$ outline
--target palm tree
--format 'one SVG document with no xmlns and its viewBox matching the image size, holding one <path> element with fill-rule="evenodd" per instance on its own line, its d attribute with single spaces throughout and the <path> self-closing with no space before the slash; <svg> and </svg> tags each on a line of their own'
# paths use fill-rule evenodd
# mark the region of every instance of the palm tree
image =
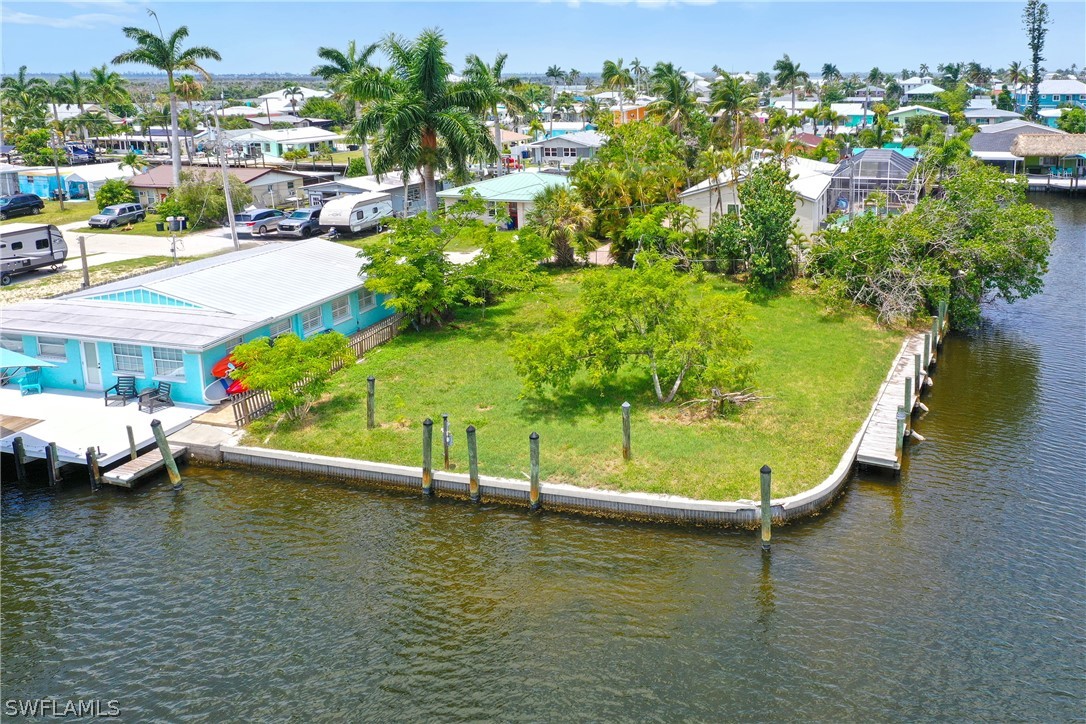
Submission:
<svg viewBox="0 0 1086 724">
<path fill-rule="evenodd" d="M 654 78 L 651 92 L 659 98 L 648 105 L 646 110 L 650 115 L 669 127 L 677 135 L 681 135 L 684 126 L 698 107 L 696 96 L 692 91 L 692 82 L 676 68 L 670 74 Z"/>
<path fill-rule="evenodd" d="M 178 71 L 196 71 L 210 81 L 210 74 L 199 65 L 199 61 L 208 59 L 221 60 L 220 54 L 208 46 L 194 46 L 182 51 L 181 46 L 189 34 L 187 26 L 180 26 L 167 37 L 162 36 L 161 28 L 158 34 L 136 27 L 123 27 L 124 35 L 138 44 L 136 48 L 117 55 L 112 61 L 113 64 L 135 63 L 149 66 L 166 73 L 169 98 L 171 138 L 171 158 L 174 187 L 180 186 L 181 161 L 179 144 L 177 94 L 173 75 Z M 157 20 L 157 16 L 151 9 L 148 13 Z"/>
<path fill-rule="evenodd" d="M 528 110 L 529 103 L 518 90 L 521 83 L 517 77 L 503 78 L 502 75 L 507 57 L 506 53 L 498 53 L 493 63 L 489 65 L 475 54 L 468 55 L 466 61 L 465 77 L 487 97 L 487 110 L 494 118 L 494 143 L 500 155 L 502 147 L 501 134 L 502 129 L 498 113 L 498 105 L 504 105 L 509 112 L 523 112 Z M 499 175 L 503 174 L 505 163 L 498 163 Z"/>
<path fill-rule="evenodd" d="M 722 78 L 712 84 L 708 109 L 711 115 L 721 114 L 722 127 L 731 138 L 731 147 L 736 148 L 742 147 L 742 130 L 745 118 L 757 111 L 758 96 L 755 88 L 736 76 L 722 74 Z"/>
<path fill-rule="evenodd" d="M 641 82 L 648 69 L 644 65 L 640 63 L 639 59 L 635 57 L 631 63 L 630 67 L 635 83 L 635 89 L 639 95 L 641 91 Z"/>
<path fill-rule="evenodd" d="M 625 121 L 623 101 L 623 91 L 634 83 L 631 70 L 623 65 L 623 60 L 619 57 L 617 61 L 605 60 L 602 68 L 601 79 L 602 85 L 612 91 L 617 91 L 619 99 L 620 123 Z"/>
<path fill-rule="evenodd" d="M 391 35 L 381 44 L 391 63 L 388 70 L 353 77 L 345 87 L 349 95 L 362 103 L 362 112 L 351 132 L 360 139 L 377 133 L 375 166 L 378 173 L 398 168 L 405 173 L 416 168 L 421 170 L 427 211 L 435 212 L 438 207 L 435 173 L 447 169 L 466 174 L 468 157 L 496 159 L 497 153 L 487 128 L 480 117 L 490 103 L 488 95 L 470 80 L 449 81 L 453 69 L 445 56 L 446 41 L 437 29 L 426 29 L 413 41 Z"/>
<path fill-rule="evenodd" d="M 91 68 L 90 78 L 87 82 L 87 91 L 88 97 L 100 106 L 103 110 L 107 110 L 110 106 L 127 103 L 130 99 L 126 81 L 123 76 L 115 71 L 111 71 L 105 63 L 100 66 Z"/>
<path fill-rule="evenodd" d="M 919 66 L 919 74 L 921 78 L 926 77 L 930 77 L 930 71 L 929 66 L 925 63 L 921 63 Z"/>
<path fill-rule="evenodd" d="M 795 113 L 796 90 L 796 86 L 809 80 L 809 74 L 805 71 L 801 70 L 800 65 L 791 61 L 788 54 L 784 54 L 782 58 L 775 62 L 773 67 L 776 72 L 776 82 L 779 87 L 789 89 L 791 93 L 792 105 L 791 111 Z"/>
<path fill-rule="evenodd" d="M 134 173 L 138 174 L 149 165 L 142 155 L 130 150 L 125 155 L 119 164 L 120 167 L 128 166 Z"/>
<path fill-rule="evenodd" d="M 67 87 L 62 81 L 62 79 L 58 79 L 54 84 L 46 84 L 36 87 L 40 96 L 52 110 L 54 122 L 59 131 L 61 125 L 58 106 L 61 104 L 69 104 L 71 97 Z"/>
<path fill-rule="evenodd" d="M 565 75 L 565 82 L 570 85 L 576 85 L 578 79 L 580 78 L 581 74 L 579 70 L 571 68 Z"/>
<path fill-rule="evenodd" d="M 1028 78 L 1028 71 L 1025 65 L 1017 61 L 1012 61 L 1009 65 L 1005 74 L 1005 78 L 1011 87 L 1014 104 L 1014 109 L 1017 113 L 1018 104 L 1017 99 L 1017 95 L 1019 88 Z"/>
<path fill-rule="evenodd" d="M 73 70 L 69 75 L 62 75 L 57 81 L 57 85 L 62 85 L 68 98 L 67 103 L 78 105 L 80 117 L 85 113 L 85 104 L 89 99 L 89 84 L 81 77 L 77 71 Z M 81 127 L 84 140 L 88 139 L 86 129 Z"/>
<path fill-rule="evenodd" d="M 150 105 L 145 107 L 143 113 L 139 116 L 137 120 L 139 124 L 141 133 L 149 139 L 151 138 L 151 129 L 157 126 L 165 129 L 170 124 L 170 114 L 168 106 L 157 106 Z M 176 138 L 167 137 L 167 145 L 171 152 L 178 139 Z M 154 150 L 154 144 L 150 147 Z"/>
<path fill-rule="evenodd" d="M 179 77 L 176 85 L 176 89 L 179 99 L 186 101 L 189 111 L 193 112 L 193 101 L 202 98 L 204 87 L 192 74 L 184 74 Z"/>
<path fill-rule="evenodd" d="M 76 119 L 87 137 L 91 135 L 97 138 L 106 135 L 111 134 L 117 129 L 105 113 L 101 111 L 92 110 L 82 114 Z"/>
<path fill-rule="evenodd" d="M 563 70 L 558 65 L 552 65 L 546 71 L 545 76 L 551 80 L 551 85 L 549 101 L 551 108 L 551 123 L 550 132 L 553 136 L 553 107 L 557 82 L 565 77 Z"/>
<path fill-rule="evenodd" d="M 583 129 L 589 124 L 596 124 L 598 117 L 606 111 L 602 103 L 596 97 L 589 97 L 584 101 L 581 112 L 584 123 Z"/>
<path fill-rule="evenodd" d="M 300 97 L 305 97 L 299 85 L 292 85 L 283 90 L 283 96 L 288 99 L 292 110 L 292 114 L 296 114 L 297 98 Z"/>
<path fill-rule="evenodd" d="M 831 63 L 825 63 L 822 67 L 821 76 L 824 81 L 828 81 L 841 80 L 842 76 L 836 65 Z"/>
<path fill-rule="evenodd" d="M 556 265 L 569 266 L 574 265 L 578 251 L 585 260 L 597 244 L 587 233 L 595 221 L 595 214 L 579 197 L 575 189 L 565 186 L 549 186 L 534 197 L 532 208 L 527 215 L 527 220 L 540 235 L 551 243 Z"/>
<path fill-rule="evenodd" d="M 373 43 L 365 47 L 359 53 L 354 40 L 348 42 L 346 54 L 334 48 L 324 47 L 318 48 L 317 55 L 326 62 L 313 68 L 311 72 L 329 82 L 334 94 L 341 99 L 346 99 L 345 87 L 353 78 L 360 78 L 380 71 L 369 60 L 379 48 L 379 43 Z M 373 170 L 369 146 L 366 138 L 359 138 L 368 175 L 372 175 Z M 355 119 L 359 118 L 362 111 L 361 102 L 356 99 L 353 102 Z"/>
</svg>

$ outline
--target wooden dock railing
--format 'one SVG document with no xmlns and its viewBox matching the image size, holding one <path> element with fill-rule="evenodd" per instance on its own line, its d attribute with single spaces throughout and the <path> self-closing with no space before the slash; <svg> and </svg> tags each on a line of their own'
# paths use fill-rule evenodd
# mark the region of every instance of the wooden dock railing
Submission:
<svg viewBox="0 0 1086 724">
<path fill-rule="evenodd" d="M 404 316 L 401 312 L 359 331 L 348 338 L 348 343 L 357 360 L 374 348 L 391 340 L 397 335 Z M 261 390 L 254 390 L 232 396 L 231 400 L 236 426 L 240 428 L 269 413 L 274 407 L 274 402 L 268 392 Z M 339 370 L 343 365 L 337 365 L 334 369 Z"/>
</svg>

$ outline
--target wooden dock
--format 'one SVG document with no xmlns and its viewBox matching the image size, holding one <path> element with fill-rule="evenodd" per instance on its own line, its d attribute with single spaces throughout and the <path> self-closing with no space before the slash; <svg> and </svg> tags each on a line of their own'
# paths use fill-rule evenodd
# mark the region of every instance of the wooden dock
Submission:
<svg viewBox="0 0 1086 724">
<path fill-rule="evenodd" d="M 132 489 L 140 479 L 164 467 L 165 462 L 160 451 L 157 447 L 101 475 L 101 483 Z M 184 446 L 171 445 L 170 449 L 175 459 L 182 457 L 187 453 L 188 448 Z"/>
<path fill-rule="evenodd" d="M 931 370 L 948 327 L 944 306 L 939 317 L 933 317 L 932 332 L 912 335 L 903 345 L 887 377 L 880 388 L 873 412 L 865 429 L 855 458 L 858 464 L 900 471 L 905 439 L 912 436 L 912 415 L 917 408 L 922 406 L 920 399 L 922 391 L 933 384 Z M 898 415 L 899 411 L 904 413 L 900 421 Z"/>
</svg>

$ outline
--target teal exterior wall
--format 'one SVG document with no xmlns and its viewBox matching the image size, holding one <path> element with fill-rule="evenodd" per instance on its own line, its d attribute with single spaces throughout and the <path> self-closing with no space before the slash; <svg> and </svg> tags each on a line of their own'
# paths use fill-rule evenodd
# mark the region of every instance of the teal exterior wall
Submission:
<svg viewBox="0 0 1086 724">
<path fill-rule="evenodd" d="M 41 373 L 42 386 L 60 389 L 77 390 L 84 390 L 84 376 L 81 362 L 80 349 L 80 343 L 76 340 L 67 339 L 65 345 L 66 360 L 62 361 L 57 358 L 49 357 L 41 357 L 37 337 L 24 336 L 24 350 L 26 354 L 44 359 L 57 365 L 51 368 L 42 368 Z"/>
</svg>

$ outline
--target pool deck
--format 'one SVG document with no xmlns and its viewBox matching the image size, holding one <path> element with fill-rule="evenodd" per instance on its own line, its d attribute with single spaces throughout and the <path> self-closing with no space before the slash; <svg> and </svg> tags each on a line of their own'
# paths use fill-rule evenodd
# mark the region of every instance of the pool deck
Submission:
<svg viewBox="0 0 1086 724">
<path fill-rule="evenodd" d="M 105 406 L 101 392 L 65 392 L 51 391 L 23 396 L 17 386 L 0 388 L 0 421 L 3 425 L 0 440 L 0 452 L 13 453 L 12 439 L 22 436 L 27 458 L 45 458 L 45 447 L 50 443 L 57 443 L 59 463 L 85 464 L 87 448 L 94 447 L 99 451 L 98 464 L 105 467 L 130 455 L 127 426 L 132 426 L 137 449 L 142 449 L 155 443 L 150 425 L 153 419 L 160 420 L 165 433 L 169 435 L 189 425 L 192 420 L 210 409 L 205 406 L 181 404 L 158 410 L 153 414 L 141 412 L 134 400 L 125 405 Z"/>
</svg>

